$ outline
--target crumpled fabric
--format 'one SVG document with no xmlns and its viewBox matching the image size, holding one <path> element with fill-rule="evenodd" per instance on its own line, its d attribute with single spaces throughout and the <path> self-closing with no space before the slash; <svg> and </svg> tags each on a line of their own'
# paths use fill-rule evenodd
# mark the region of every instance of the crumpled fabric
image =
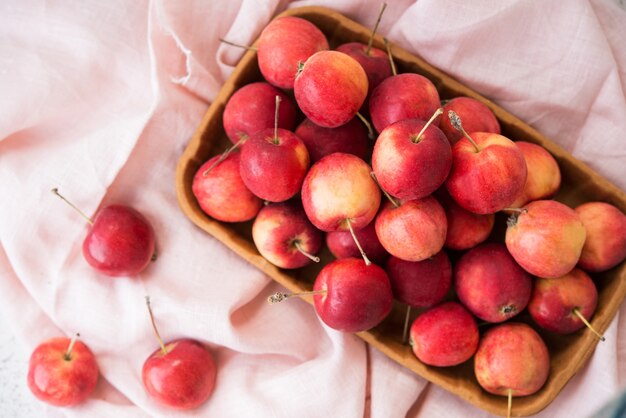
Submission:
<svg viewBox="0 0 626 418">
<path fill-rule="evenodd" d="M 354 336 L 324 327 L 309 304 L 299 300 L 269 308 L 264 299 L 281 287 L 190 222 L 178 207 L 174 183 L 176 163 L 206 110 L 244 52 L 219 42 L 219 37 L 250 45 L 273 16 L 284 9 L 315 4 L 330 7 L 369 27 L 375 22 L 380 6 L 363 0 L 280 1 L 268 0 L 165 1 L 89 0 L 57 2 L 0 2 L 0 289 L 0 310 L 28 353 L 45 338 L 78 332 L 96 355 L 102 378 L 88 402 L 69 409 L 46 407 L 48 417 L 166 417 L 199 416 L 222 417 L 487 417 L 492 416 L 401 367 Z M 626 98 L 626 12 L 607 0 L 492 1 L 391 0 L 378 30 L 396 44 L 420 56 L 523 119 L 625 191 L 626 187 Z M 207 403 L 192 412 L 175 412 L 159 406 L 145 393 L 141 380 L 142 363 L 157 347 L 144 304 L 144 296 L 149 294 L 161 335 L 167 340 L 188 336 L 205 342 L 214 352 L 219 370 L 215 392 Z M 159 259 L 135 278 L 108 278 L 91 269 L 82 258 L 81 245 L 88 228 L 83 220 L 49 192 L 55 186 L 90 216 L 111 202 L 134 206 L 150 220 L 156 232 Z M 626 381 L 626 311 L 624 304 L 589 361 L 539 417 L 587 416 L 613 397 Z"/>
</svg>

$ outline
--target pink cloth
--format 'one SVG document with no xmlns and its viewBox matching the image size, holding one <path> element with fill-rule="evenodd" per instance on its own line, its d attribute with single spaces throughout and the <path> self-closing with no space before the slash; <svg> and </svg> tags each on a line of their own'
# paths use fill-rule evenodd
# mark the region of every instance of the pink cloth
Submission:
<svg viewBox="0 0 626 418">
<path fill-rule="evenodd" d="M 379 6 L 363 0 L 283 1 L 109 1 L 67 2 L 0 2 L 0 242 L 0 311 L 10 321 L 28 353 L 44 338 L 79 331 L 98 358 L 102 378 L 95 394 L 85 405 L 70 409 L 47 408 L 49 416 L 85 417 L 200 416 L 223 417 L 488 417 L 485 413 L 397 365 L 353 336 L 323 327 L 308 303 L 295 301 L 270 308 L 264 298 L 280 287 L 188 221 L 177 206 L 174 184 L 175 165 L 201 118 L 243 52 L 218 42 L 219 36 L 245 44 L 252 42 L 272 16 L 285 8 L 317 4 L 329 6 L 366 25 L 373 25 Z M 603 0 L 504 1 L 400 0 L 390 2 L 379 31 L 401 46 L 416 53 L 524 119 L 619 186 L 626 190 L 626 12 Z M 91 270 L 81 256 L 81 244 L 87 228 L 82 220 L 48 191 L 55 186 L 90 215 L 103 205 L 120 201 L 139 209 L 155 227 L 160 258 L 137 279 L 109 279 Z M 193 413 L 176 413 L 157 406 L 143 391 L 140 374 L 143 361 L 157 347 L 142 298 L 149 293 L 161 334 L 168 340 L 185 336 L 203 340 L 213 348 L 219 369 L 216 390 L 209 402 Z M 587 416 L 626 384 L 626 327 L 626 304 L 589 362 L 540 417 Z"/>
</svg>

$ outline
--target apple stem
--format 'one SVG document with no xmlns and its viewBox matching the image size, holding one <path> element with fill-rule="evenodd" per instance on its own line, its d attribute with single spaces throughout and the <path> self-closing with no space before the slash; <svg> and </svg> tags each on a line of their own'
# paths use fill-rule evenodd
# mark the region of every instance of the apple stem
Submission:
<svg viewBox="0 0 626 418">
<path fill-rule="evenodd" d="M 76 211 L 91 225 L 93 225 L 93 220 L 89 217 L 77 207 L 68 200 L 58 192 L 58 188 L 54 188 L 50 191 L 59 197 Z"/>
<path fill-rule="evenodd" d="M 357 238 L 352 225 L 351 221 L 347 217 L 346 222 L 347 224 L 350 232 L 355 243 L 360 253 L 363 258 L 366 265 L 367 266 L 371 265 L 371 261 L 369 260 L 361 246 L 361 245 Z"/>
<path fill-rule="evenodd" d="M 248 140 L 249 136 L 243 133 L 240 137 L 239 141 L 224 151 L 218 159 L 202 173 L 203 177 L 207 176 L 210 171 L 215 167 L 226 159 L 235 149 L 239 147 Z"/>
<path fill-rule="evenodd" d="M 374 132 L 372 127 L 369 121 L 359 112 L 357 112 L 356 115 L 366 127 L 368 131 L 368 137 L 370 140 L 374 140 Z"/>
<path fill-rule="evenodd" d="M 151 307 L 150 300 L 149 296 L 145 296 L 146 305 L 147 307 L 152 326 L 156 337 L 160 345 L 163 356 L 167 354 L 167 350 L 163 341 L 159 333 L 155 322 L 153 313 Z"/>
<path fill-rule="evenodd" d="M 378 181 L 374 172 L 372 172 L 374 171 L 370 172 L 370 175 L 376 183 L 383 193 L 392 204 L 397 208 L 400 206 L 396 200 L 383 189 Z"/>
<path fill-rule="evenodd" d="M 220 42 L 222 42 L 229 45 L 253 51 L 257 51 L 257 48 L 252 46 L 247 46 L 239 44 L 226 40 L 222 38 L 219 38 Z"/>
<path fill-rule="evenodd" d="M 596 330 L 594 328 L 584 316 L 580 311 L 581 310 L 578 307 L 574 308 L 572 312 L 599 338 L 600 341 L 605 341 L 605 337 L 603 336 Z"/>
<path fill-rule="evenodd" d="M 303 248 L 301 243 L 298 241 L 294 241 L 294 245 L 298 251 L 311 260 L 317 263 L 321 262 L 320 261 L 320 258 L 308 252 Z"/>
<path fill-rule="evenodd" d="M 409 333 L 409 326 L 411 310 L 411 306 L 407 305 L 404 324 L 403 333 L 402 343 L 407 345 Z"/>
<path fill-rule="evenodd" d="M 383 2 L 376 22 L 373 30 L 368 41 L 367 47 L 365 53 L 365 55 L 369 56 L 372 46 L 374 37 L 376 33 L 383 14 L 385 9 L 388 5 L 384 2 Z"/>
<path fill-rule="evenodd" d="M 508 394 L 507 399 L 508 397 L 507 406 L 507 418 L 509 418 L 511 417 L 512 407 L 512 390 L 510 387 L 508 390 Z"/>
<path fill-rule="evenodd" d="M 461 118 L 453 111 L 449 109 L 448 114 L 449 118 L 454 128 L 462 133 L 475 148 L 476 152 L 480 152 L 480 148 L 476 143 L 463 128 Z"/>
<path fill-rule="evenodd" d="M 509 217 L 507 220 L 507 226 L 510 227 L 514 227 L 517 223 L 519 216 L 528 212 L 529 211 L 525 208 L 504 208 L 506 209 L 502 209 L 502 211 L 509 211 L 513 212 Z"/>
<path fill-rule="evenodd" d="M 277 145 L 279 144 L 278 135 L 278 127 L 279 109 L 281 100 L 280 96 L 276 95 L 275 100 L 275 111 L 274 132 L 274 144 Z"/>
<path fill-rule="evenodd" d="M 267 302 L 270 304 L 274 304 L 279 303 L 291 297 L 302 297 L 310 295 L 324 294 L 328 293 L 326 289 L 321 290 L 313 291 L 307 291 L 295 293 L 286 293 L 278 292 L 272 295 L 267 298 Z"/>
<path fill-rule="evenodd" d="M 70 361 L 71 359 L 71 353 L 76 342 L 80 335 L 79 333 L 76 333 L 72 338 L 66 351 L 63 357 L 65 361 Z"/>
<path fill-rule="evenodd" d="M 158 256 L 158 252 L 155 250 L 152 255 L 150 260 L 151 262 L 155 262 L 157 260 Z"/>
<path fill-rule="evenodd" d="M 425 125 L 421 130 L 417 136 L 412 139 L 413 144 L 414 143 L 419 143 L 421 140 L 422 135 L 423 135 L 426 130 L 434 121 L 437 117 L 443 113 L 443 108 L 438 108 L 431 117 Z"/>
<path fill-rule="evenodd" d="M 396 67 L 391 53 L 391 47 L 387 39 L 388 38 L 383 38 L 387 53 L 391 68 L 393 77 L 394 76 L 398 74 L 397 73 Z"/>
</svg>

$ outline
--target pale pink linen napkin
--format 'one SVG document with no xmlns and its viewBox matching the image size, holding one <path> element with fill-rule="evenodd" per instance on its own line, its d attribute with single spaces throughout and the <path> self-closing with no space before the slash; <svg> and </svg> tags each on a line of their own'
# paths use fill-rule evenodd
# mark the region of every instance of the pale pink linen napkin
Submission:
<svg viewBox="0 0 626 418">
<path fill-rule="evenodd" d="M 49 416 L 138 417 L 142 416 L 375 417 L 420 416 L 486 417 L 490 415 L 427 382 L 394 363 L 353 336 L 335 332 L 320 324 L 310 306 L 300 301 L 269 308 L 265 296 L 278 288 L 272 281 L 190 223 L 177 206 L 174 185 L 175 164 L 203 114 L 243 52 L 218 42 L 219 37 L 250 44 L 273 15 L 285 8 L 316 4 L 332 7 L 365 24 L 373 24 L 379 7 L 363 0 L 297 1 L 130 2 L 121 0 L 106 2 L 0 4 L 0 182 L 3 194 L 0 216 L 0 308 L 29 352 L 42 338 L 79 331 L 97 356 L 103 377 L 94 397 L 82 406 L 65 410 L 47 408 Z M 606 1 L 531 2 L 526 1 L 391 1 L 379 31 L 401 46 L 416 53 L 518 115 L 624 189 L 626 113 L 626 13 Z M 118 201 L 134 206 L 152 220 L 157 236 L 160 258 L 138 278 L 109 279 L 90 270 L 79 251 L 86 229 L 84 223 L 48 191 L 56 185 L 90 215 L 100 206 Z M 215 352 L 219 368 L 217 389 L 209 402 L 193 413 L 165 411 L 146 396 L 139 378 L 143 361 L 157 347 L 142 300 L 149 293 L 161 334 L 167 339 L 187 336 L 205 341 Z M 569 383 L 560 397 L 539 416 L 561 417 L 589 415 L 626 383 L 626 324 L 616 318 L 588 365 Z"/>
</svg>

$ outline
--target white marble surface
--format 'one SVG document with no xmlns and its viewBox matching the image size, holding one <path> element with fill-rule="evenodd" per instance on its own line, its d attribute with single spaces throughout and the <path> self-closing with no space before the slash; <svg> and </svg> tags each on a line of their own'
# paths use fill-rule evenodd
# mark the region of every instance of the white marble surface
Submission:
<svg viewBox="0 0 626 418">
<path fill-rule="evenodd" d="M 28 365 L 29 352 L 25 352 L 22 346 L 16 339 L 4 318 L 0 317 L 0 418 L 41 418 L 46 416 L 46 407 L 39 402 L 30 392 L 26 384 L 26 376 Z M 626 0 L 610 0 L 619 5 L 626 10 Z"/>
</svg>

